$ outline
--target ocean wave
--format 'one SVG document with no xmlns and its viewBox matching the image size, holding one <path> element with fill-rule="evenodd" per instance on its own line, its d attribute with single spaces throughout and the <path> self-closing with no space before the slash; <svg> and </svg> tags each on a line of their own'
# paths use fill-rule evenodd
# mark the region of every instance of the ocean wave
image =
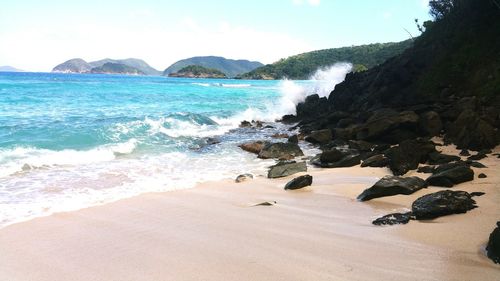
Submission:
<svg viewBox="0 0 500 281">
<path fill-rule="evenodd" d="M 88 150 L 78 150 L 68 149 L 56 151 L 57 150 L 42 149 L 30 147 L 17 147 L 10 149 L 6 149 L 0 150 L 0 177 L 12 175 L 16 173 L 25 172 L 38 169 L 45 169 L 57 166 L 74 166 L 109 161 L 114 160 L 117 156 L 122 155 L 130 154 L 135 150 L 137 143 L 137 139 L 130 139 L 129 141 L 122 143 L 104 145 Z"/>
<path fill-rule="evenodd" d="M 209 87 L 212 85 L 209 83 L 199 83 L 195 82 L 197 83 L 192 83 L 190 84 L 204 87 Z"/>
<path fill-rule="evenodd" d="M 251 84 L 225 84 L 224 83 L 220 84 L 221 87 L 230 88 L 246 88 L 251 87 Z"/>
</svg>

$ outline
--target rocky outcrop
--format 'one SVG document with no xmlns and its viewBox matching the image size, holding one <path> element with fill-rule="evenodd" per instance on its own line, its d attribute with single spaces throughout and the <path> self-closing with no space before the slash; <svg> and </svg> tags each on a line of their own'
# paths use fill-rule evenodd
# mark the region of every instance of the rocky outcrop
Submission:
<svg viewBox="0 0 500 281">
<path fill-rule="evenodd" d="M 302 151 L 298 145 L 294 143 L 271 143 L 265 145 L 262 149 L 258 155 L 259 158 L 264 159 L 274 159 L 289 160 L 294 158 L 298 156 L 302 156 L 304 155 Z"/>
<path fill-rule="evenodd" d="M 304 187 L 312 185 L 312 180 L 313 180 L 312 176 L 308 175 L 304 175 L 296 178 L 295 178 L 287 183 L 284 188 L 286 190 L 293 190 L 300 189 Z"/>
<path fill-rule="evenodd" d="M 465 213 L 468 211 L 477 207 L 475 202 L 470 194 L 464 191 L 456 191 L 446 190 L 425 195 L 414 201 L 412 205 L 412 213 L 415 218 L 420 220 L 423 219 L 433 219 L 442 216 L 453 214 Z"/>
<path fill-rule="evenodd" d="M 427 187 L 426 181 L 418 177 L 407 177 L 389 176 L 385 176 L 369 188 L 363 191 L 357 198 L 360 201 L 365 201 L 370 200 L 376 198 L 396 195 L 400 194 L 404 195 L 408 195 L 413 193 L 423 188 Z"/>
<path fill-rule="evenodd" d="M 305 162 L 297 162 L 294 161 L 290 162 L 281 162 L 277 164 L 270 167 L 268 173 L 268 178 L 278 178 L 287 176 L 301 172 L 306 172 L 307 170 L 307 166 Z"/>
</svg>

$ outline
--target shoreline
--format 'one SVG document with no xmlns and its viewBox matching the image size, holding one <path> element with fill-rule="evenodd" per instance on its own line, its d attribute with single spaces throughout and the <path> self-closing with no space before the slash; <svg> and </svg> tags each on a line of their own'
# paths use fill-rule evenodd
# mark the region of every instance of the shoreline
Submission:
<svg viewBox="0 0 500 281">
<path fill-rule="evenodd" d="M 373 226 L 370 221 L 384 214 L 409 208 L 413 200 L 425 194 L 444 189 L 437 187 L 430 187 L 413 194 L 380 198 L 366 202 L 358 202 L 355 197 L 379 178 L 391 172 L 386 168 L 359 168 L 310 169 L 308 173 L 313 176 L 313 186 L 294 191 L 284 191 L 283 187 L 287 181 L 302 173 L 279 179 L 256 178 L 239 184 L 229 180 L 203 183 L 191 189 L 145 194 L 111 203 L 70 212 L 54 214 L 0 228 L 0 278 L 7 280 L 229 280 L 238 278 L 244 280 L 480 280 L 495 280 L 499 273 L 498 267 L 484 255 L 484 246 L 498 219 L 499 193 L 498 159 L 491 156 L 480 161 L 489 167 L 485 169 L 475 169 L 475 180 L 458 185 L 450 190 L 483 191 L 487 194 L 476 199 L 479 207 L 465 214 L 451 215 L 428 221 L 412 221 L 406 225 L 384 226 Z M 274 206 L 251 206 L 266 201 L 277 201 Z M 476 179 L 479 172 L 487 173 L 488 179 Z"/>
</svg>

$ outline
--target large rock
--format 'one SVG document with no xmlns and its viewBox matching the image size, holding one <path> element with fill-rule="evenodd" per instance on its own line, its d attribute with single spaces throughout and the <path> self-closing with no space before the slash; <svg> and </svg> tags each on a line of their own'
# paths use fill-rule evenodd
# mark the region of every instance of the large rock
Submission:
<svg viewBox="0 0 500 281">
<path fill-rule="evenodd" d="M 312 94 L 314 95 L 307 96 L 304 102 L 299 103 L 296 108 L 297 116 L 299 118 L 305 118 L 303 117 L 309 118 L 313 116 L 317 116 L 328 111 L 328 103 L 326 98 L 320 98 L 318 94 Z"/>
<path fill-rule="evenodd" d="M 452 187 L 453 185 L 468 181 L 472 181 L 474 178 L 474 174 L 473 170 L 469 167 L 464 165 L 458 165 L 458 166 L 443 170 L 438 168 L 430 177 L 426 180 L 429 185 L 435 186 L 448 187 Z"/>
<path fill-rule="evenodd" d="M 309 186 L 312 184 L 312 176 L 308 175 L 305 175 L 295 178 L 286 184 L 284 188 L 286 190 L 294 190 L 299 189 L 304 187 Z"/>
<path fill-rule="evenodd" d="M 322 152 L 320 156 L 320 161 L 325 163 L 334 162 L 341 160 L 345 155 L 346 154 L 337 149 L 333 148 L 333 149 Z"/>
<path fill-rule="evenodd" d="M 436 165 L 443 164 L 455 161 L 460 161 L 461 159 L 459 156 L 443 154 L 436 151 L 428 154 L 428 163 L 432 165 Z"/>
<path fill-rule="evenodd" d="M 441 119 L 439 115 L 439 114 L 434 111 L 429 111 L 424 113 L 420 114 L 419 123 L 419 128 L 423 135 L 430 136 L 438 136 L 440 133 L 443 127 Z"/>
<path fill-rule="evenodd" d="M 287 160 L 292 159 L 298 156 L 302 156 L 304 155 L 298 144 L 292 143 L 274 143 L 270 144 L 266 144 L 259 153 L 258 157 L 262 159 L 268 159 L 272 158 L 277 159 L 285 159 Z"/>
<path fill-rule="evenodd" d="M 268 178 L 276 178 L 288 176 L 297 173 L 302 172 L 306 172 L 307 170 L 307 166 L 305 162 L 282 162 L 284 163 L 279 163 L 270 167 L 268 173 Z"/>
<path fill-rule="evenodd" d="M 411 194 L 423 188 L 427 187 L 427 183 L 422 179 L 418 177 L 411 177 L 385 176 L 374 184 L 373 186 L 363 191 L 357 198 L 357 199 L 361 201 L 365 201 L 380 197 L 391 196 L 400 194 L 407 195 Z"/>
<path fill-rule="evenodd" d="M 497 226 L 489 236 L 489 240 L 487 246 L 486 245 L 487 256 L 491 259 L 496 263 L 500 263 L 500 221 L 497 221 Z"/>
<path fill-rule="evenodd" d="M 419 163 L 424 163 L 427 161 L 429 153 L 436 151 L 435 146 L 432 142 L 421 140 L 408 140 L 401 142 L 398 146 L 392 147 L 386 151 L 385 156 L 390 159 L 389 166 L 394 175 L 400 176 L 406 174 L 409 170 L 413 170 L 418 168 Z"/>
<path fill-rule="evenodd" d="M 268 142 L 262 141 L 253 141 L 255 142 L 250 142 L 244 143 L 239 145 L 240 148 L 248 152 L 259 154 L 262 149 Z"/>
<path fill-rule="evenodd" d="M 451 125 L 446 135 L 446 140 L 455 143 L 459 149 L 466 148 L 468 149 L 479 150 L 486 148 L 494 148 L 498 142 L 498 131 L 490 124 L 478 116 L 477 113 L 470 109 L 463 110 L 456 120 Z"/>
<path fill-rule="evenodd" d="M 464 191 L 457 191 L 445 190 L 425 195 L 414 201 L 412 205 L 412 213 L 415 218 L 420 220 L 425 219 L 431 219 L 446 215 L 464 213 L 477 207 L 475 202 L 470 194 Z"/>
<path fill-rule="evenodd" d="M 323 130 L 313 131 L 304 139 L 307 141 L 314 144 L 323 144 L 327 143 L 331 141 L 333 136 L 332 135 L 332 131 L 329 129 L 325 129 Z"/>
</svg>

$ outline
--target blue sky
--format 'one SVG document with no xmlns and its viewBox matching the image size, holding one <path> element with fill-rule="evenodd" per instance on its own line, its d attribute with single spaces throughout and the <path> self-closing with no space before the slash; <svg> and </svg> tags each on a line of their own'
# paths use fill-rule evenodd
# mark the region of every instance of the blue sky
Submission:
<svg viewBox="0 0 500 281">
<path fill-rule="evenodd" d="M 114 58 L 138 57 L 145 60 L 154 67 L 162 70 L 177 60 L 196 55 L 218 55 L 230 58 L 257 60 L 268 64 L 285 57 L 312 50 L 380 42 L 400 41 L 410 38 L 405 29 L 414 35 L 418 35 L 414 22 L 415 17 L 423 21 L 429 19 L 427 0 L 269 0 L 237 1 L 233 0 L 207 1 L 185 0 L 181 1 L 127 0 L 94 0 L 76 1 L 47 0 L 43 1 L 25 0 L 2 0 L 0 11 L 0 65 L 9 65 L 33 71 L 50 71 L 54 65 L 71 58 L 80 57 L 88 61 L 109 57 Z"/>
</svg>

